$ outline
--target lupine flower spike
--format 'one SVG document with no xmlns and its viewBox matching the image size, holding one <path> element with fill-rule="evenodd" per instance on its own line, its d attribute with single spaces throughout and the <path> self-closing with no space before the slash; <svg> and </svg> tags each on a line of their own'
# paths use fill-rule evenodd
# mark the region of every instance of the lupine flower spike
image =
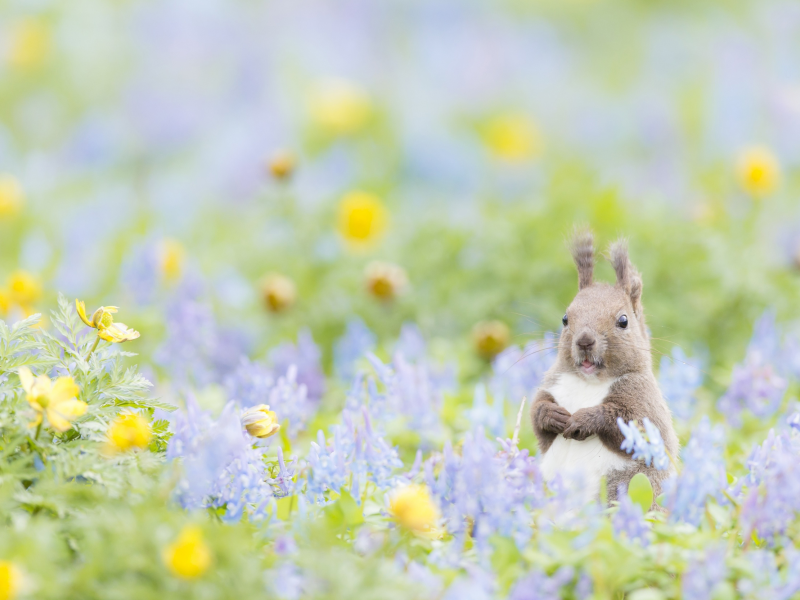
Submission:
<svg viewBox="0 0 800 600">
<path fill-rule="evenodd" d="M 139 332 L 129 328 L 124 323 L 114 322 L 112 314 L 117 312 L 118 308 L 114 306 L 101 306 L 93 313 L 90 320 L 87 316 L 84 302 L 80 301 L 76 299 L 76 309 L 81 320 L 88 326 L 98 330 L 98 336 L 88 354 L 87 359 L 96 348 L 100 339 L 114 343 L 120 343 L 136 339 L 140 336 Z"/>
</svg>

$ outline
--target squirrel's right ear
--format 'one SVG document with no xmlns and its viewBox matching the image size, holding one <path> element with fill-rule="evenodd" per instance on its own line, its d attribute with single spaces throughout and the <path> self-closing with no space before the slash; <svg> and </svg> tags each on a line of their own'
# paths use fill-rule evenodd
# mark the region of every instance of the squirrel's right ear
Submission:
<svg viewBox="0 0 800 600">
<path fill-rule="evenodd" d="M 576 229 L 572 235 L 570 243 L 570 249 L 578 271 L 579 290 L 591 285 L 593 280 L 594 258 L 593 236 L 590 230 L 586 229 Z"/>
</svg>

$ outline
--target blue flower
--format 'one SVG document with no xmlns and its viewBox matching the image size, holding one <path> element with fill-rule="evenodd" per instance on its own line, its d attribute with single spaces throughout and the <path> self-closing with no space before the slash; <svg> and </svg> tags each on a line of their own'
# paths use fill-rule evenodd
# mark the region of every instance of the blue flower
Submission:
<svg viewBox="0 0 800 600">
<path fill-rule="evenodd" d="M 547 332 L 542 341 L 532 341 L 521 350 L 519 346 L 513 345 L 498 354 L 493 361 L 492 368 L 494 374 L 490 383 L 490 387 L 493 397 L 511 402 L 516 406 L 523 396 L 531 398 L 542 380 L 544 374 L 552 365 L 556 357 L 557 338 L 554 333 Z"/>
<path fill-rule="evenodd" d="M 788 527 L 800 512 L 800 481 L 797 477 L 796 467 L 800 459 L 800 433 L 793 429 L 776 434 L 772 429 L 762 445 L 755 448 L 747 461 L 748 473 L 731 492 L 743 498 L 740 510 L 740 520 L 743 538 L 748 539 L 753 531 L 773 545 L 785 534 Z"/>
<path fill-rule="evenodd" d="M 659 384 L 663 395 L 674 415 L 683 420 L 689 420 L 694 415 L 696 400 L 694 396 L 695 392 L 703 383 L 702 361 L 688 358 L 680 347 L 674 347 L 672 351 L 672 358 L 665 356 L 661 359 L 659 375 Z"/>
<path fill-rule="evenodd" d="M 619 536 L 623 536 L 632 542 L 636 542 L 644 546 L 649 545 L 649 528 L 642 512 L 641 506 L 633 503 L 625 487 L 621 485 L 618 490 L 618 509 L 612 519 L 612 523 L 615 533 Z"/>
<path fill-rule="evenodd" d="M 721 426 L 712 427 L 708 417 L 704 417 L 692 433 L 690 440 L 682 452 L 683 466 L 682 471 L 664 482 L 665 505 L 670 512 L 669 520 L 673 522 L 684 522 L 697 526 L 703 517 L 707 500 L 713 499 L 721 503 L 725 502 L 723 493 L 727 485 L 724 457 L 724 432 Z"/>
<path fill-rule="evenodd" d="M 727 574 L 727 568 L 725 564 L 725 546 L 713 548 L 707 548 L 694 556 L 682 578 L 682 598 L 686 600 L 707 600 L 713 597 L 718 585 L 725 581 Z"/>
<path fill-rule="evenodd" d="M 617 424 L 625 438 L 620 448 L 628 453 L 633 453 L 632 458 L 635 460 L 642 459 L 648 467 L 652 465 L 659 470 L 665 470 L 669 468 L 670 460 L 668 456 L 659 429 L 646 417 L 642 420 L 645 430 L 646 438 L 637 426 L 635 421 L 631 421 L 626 425 L 622 418 L 617 418 Z"/>
<path fill-rule="evenodd" d="M 574 577 L 574 569 L 570 566 L 561 566 L 552 576 L 548 576 L 542 571 L 535 569 L 515 583 L 508 596 L 509 600 L 559 600 L 562 596 L 562 589 L 571 583 Z"/>
<path fill-rule="evenodd" d="M 361 319 L 355 318 L 348 322 L 345 333 L 334 345 L 334 370 L 338 378 L 343 381 L 350 381 L 355 375 L 357 361 L 376 348 L 377 338 Z"/>
</svg>

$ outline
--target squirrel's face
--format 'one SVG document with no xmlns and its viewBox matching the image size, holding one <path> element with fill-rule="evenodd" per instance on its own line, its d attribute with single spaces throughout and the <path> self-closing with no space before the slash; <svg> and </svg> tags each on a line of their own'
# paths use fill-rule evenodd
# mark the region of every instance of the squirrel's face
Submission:
<svg viewBox="0 0 800 600">
<path fill-rule="evenodd" d="M 579 291 L 563 317 L 563 328 L 559 343 L 559 359 L 562 367 L 590 380 L 596 379 L 607 380 L 633 372 L 651 369 L 649 337 L 646 328 L 641 300 L 642 286 L 641 277 L 628 259 L 627 246 L 623 240 L 612 245 L 609 251 L 609 257 L 617 276 L 616 285 L 593 282 L 594 255 L 593 240 L 589 231 L 575 233 L 572 243 L 572 253 L 578 270 L 579 280 Z"/>
<path fill-rule="evenodd" d="M 610 379 L 648 367 L 649 343 L 643 321 L 637 315 L 629 296 L 623 289 L 605 284 L 596 283 L 581 290 L 567 309 L 563 319 L 563 328 L 559 344 L 559 353 L 564 365 L 586 379 Z"/>
</svg>

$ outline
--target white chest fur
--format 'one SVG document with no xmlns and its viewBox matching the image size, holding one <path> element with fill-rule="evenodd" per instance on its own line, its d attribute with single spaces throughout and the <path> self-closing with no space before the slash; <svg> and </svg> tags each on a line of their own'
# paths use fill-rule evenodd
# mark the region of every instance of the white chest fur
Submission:
<svg viewBox="0 0 800 600">
<path fill-rule="evenodd" d="M 586 501 L 598 497 L 601 477 L 611 471 L 623 468 L 631 464 L 631 459 L 622 456 L 606 448 L 595 434 L 582 441 L 565 439 L 562 435 L 558 435 L 543 457 L 542 469 L 545 480 L 551 480 L 557 475 L 569 478 L 578 478 L 582 481 L 581 488 L 585 493 Z M 574 374 L 564 373 L 546 390 L 553 396 L 557 403 L 573 413 L 582 408 L 587 408 L 601 404 L 614 381 L 596 382 L 586 380 Z"/>
</svg>

